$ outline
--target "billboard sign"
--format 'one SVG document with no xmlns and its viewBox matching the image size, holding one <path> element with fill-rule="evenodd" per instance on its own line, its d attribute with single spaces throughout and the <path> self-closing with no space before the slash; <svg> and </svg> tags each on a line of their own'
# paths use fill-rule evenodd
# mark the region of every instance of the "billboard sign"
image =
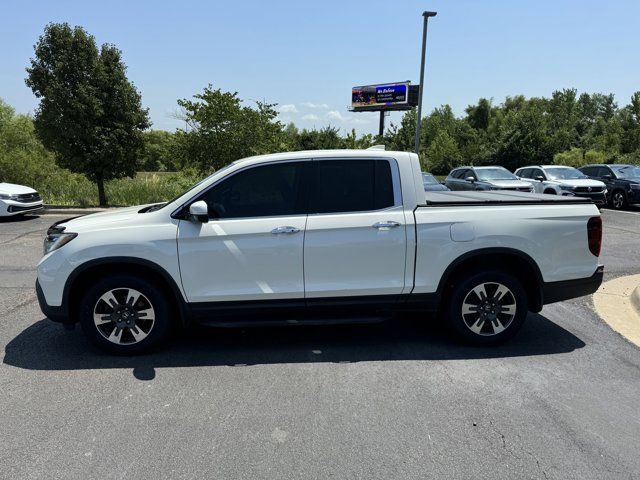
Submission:
<svg viewBox="0 0 640 480">
<path fill-rule="evenodd" d="M 392 83 L 375 85 L 361 86 L 352 88 L 352 107 L 354 110 L 363 109 L 372 109 L 374 108 L 385 109 L 385 107 L 392 107 L 406 105 L 409 99 L 409 90 L 410 82 L 400 82 L 398 83 Z"/>
</svg>

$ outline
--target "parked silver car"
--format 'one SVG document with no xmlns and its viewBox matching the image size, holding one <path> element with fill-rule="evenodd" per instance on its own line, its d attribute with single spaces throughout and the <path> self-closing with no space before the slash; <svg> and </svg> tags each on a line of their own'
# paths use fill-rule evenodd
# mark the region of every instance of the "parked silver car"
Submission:
<svg viewBox="0 0 640 480">
<path fill-rule="evenodd" d="M 511 190 L 527 192 L 533 192 L 533 188 L 530 183 L 520 180 L 512 173 L 503 167 L 499 166 L 473 167 L 470 166 L 453 169 L 445 180 L 445 185 L 450 189 L 455 191 L 466 190 L 474 190 L 478 191 L 489 190 Z"/>
<path fill-rule="evenodd" d="M 554 165 L 539 165 L 519 168 L 515 173 L 519 178 L 532 184 L 536 193 L 541 193 L 568 196 L 577 196 L 590 198 L 596 205 L 603 206 L 606 202 L 607 188 L 603 182 L 596 180 L 590 179 L 584 174 L 575 168 L 566 166 Z"/>
</svg>

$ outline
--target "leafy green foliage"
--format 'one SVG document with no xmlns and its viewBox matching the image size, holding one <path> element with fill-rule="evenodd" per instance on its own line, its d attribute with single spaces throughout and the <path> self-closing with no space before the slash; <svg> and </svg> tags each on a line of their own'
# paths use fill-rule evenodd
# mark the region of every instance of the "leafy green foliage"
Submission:
<svg viewBox="0 0 640 480">
<path fill-rule="evenodd" d="M 136 159 L 143 146 L 142 131 L 150 126 L 147 111 L 142 109 L 140 95 L 127 78 L 120 51 L 112 45 L 104 44 L 99 50 L 93 37 L 80 27 L 71 28 L 67 23 L 57 24 L 48 24 L 35 46 L 35 56 L 31 61 L 26 82 L 40 101 L 34 120 L 36 131 L 44 146 L 55 154 L 56 161 L 60 166 L 84 175 L 97 184 L 100 204 L 106 205 L 107 200 L 104 190 L 104 181 L 134 175 L 136 170 Z"/>
<path fill-rule="evenodd" d="M 204 173 L 216 170 L 238 159 L 254 155 L 281 151 L 286 147 L 282 124 L 276 120 L 277 112 L 274 105 L 256 101 L 256 107 L 243 106 L 241 100 L 236 92 L 224 92 L 209 85 L 202 93 L 195 95 L 193 100 L 183 99 L 177 102 L 183 110 L 185 120 L 189 126 L 189 130 L 177 130 L 176 135 L 176 150 L 181 168 L 192 167 Z"/>
<path fill-rule="evenodd" d="M 179 166 L 175 159 L 176 154 L 175 147 L 175 139 L 173 133 L 161 130 L 150 130 L 143 132 L 142 136 L 144 147 L 138 158 L 137 170 L 142 171 L 174 171 L 179 169 Z"/>
</svg>

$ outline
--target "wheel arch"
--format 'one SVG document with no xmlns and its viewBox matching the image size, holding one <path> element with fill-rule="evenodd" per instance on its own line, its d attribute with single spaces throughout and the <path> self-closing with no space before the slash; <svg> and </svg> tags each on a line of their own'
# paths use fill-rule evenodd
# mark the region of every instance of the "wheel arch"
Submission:
<svg viewBox="0 0 640 480">
<path fill-rule="evenodd" d="M 494 247 L 481 249 L 465 253 L 454 260 L 445 271 L 442 276 L 437 289 L 438 297 L 444 299 L 447 294 L 446 292 L 460 276 L 470 269 L 484 268 L 501 270 L 514 275 L 522 284 L 527 295 L 529 311 L 539 312 L 543 305 L 543 277 L 537 264 L 529 255 L 519 250 L 505 247 Z"/>
<path fill-rule="evenodd" d="M 62 305 L 66 306 L 69 321 L 75 324 L 78 320 L 78 311 L 79 299 L 89 286 L 98 279 L 112 273 L 125 274 L 130 274 L 149 279 L 161 287 L 164 293 L 170 296 L 172 305 L 182 325 L 186 324 L 190 317 L 185 300 L 180 289 L 170 274 L 161 266 L 151 261 L 135 257 L 117 256 L 119 257 L 107 257 L 88 261 L 78 266 L 69 276 L 65 284 L 63 291 Z"/>
</svg>

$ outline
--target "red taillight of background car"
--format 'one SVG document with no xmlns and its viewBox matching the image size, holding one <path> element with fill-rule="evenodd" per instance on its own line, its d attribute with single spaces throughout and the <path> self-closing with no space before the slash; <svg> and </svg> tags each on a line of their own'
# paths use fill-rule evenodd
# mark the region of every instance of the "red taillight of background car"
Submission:
<svg viewBox="0 0 640 480">
<path fill-rule="evenodd" d="M 588 241 L 589 249 L 594 256 L 599 257 L 601 249 L 602 241 L 602 222 L 601 217 L 591 217 L 588 221 L 587 227 Z"/>
</svg>

